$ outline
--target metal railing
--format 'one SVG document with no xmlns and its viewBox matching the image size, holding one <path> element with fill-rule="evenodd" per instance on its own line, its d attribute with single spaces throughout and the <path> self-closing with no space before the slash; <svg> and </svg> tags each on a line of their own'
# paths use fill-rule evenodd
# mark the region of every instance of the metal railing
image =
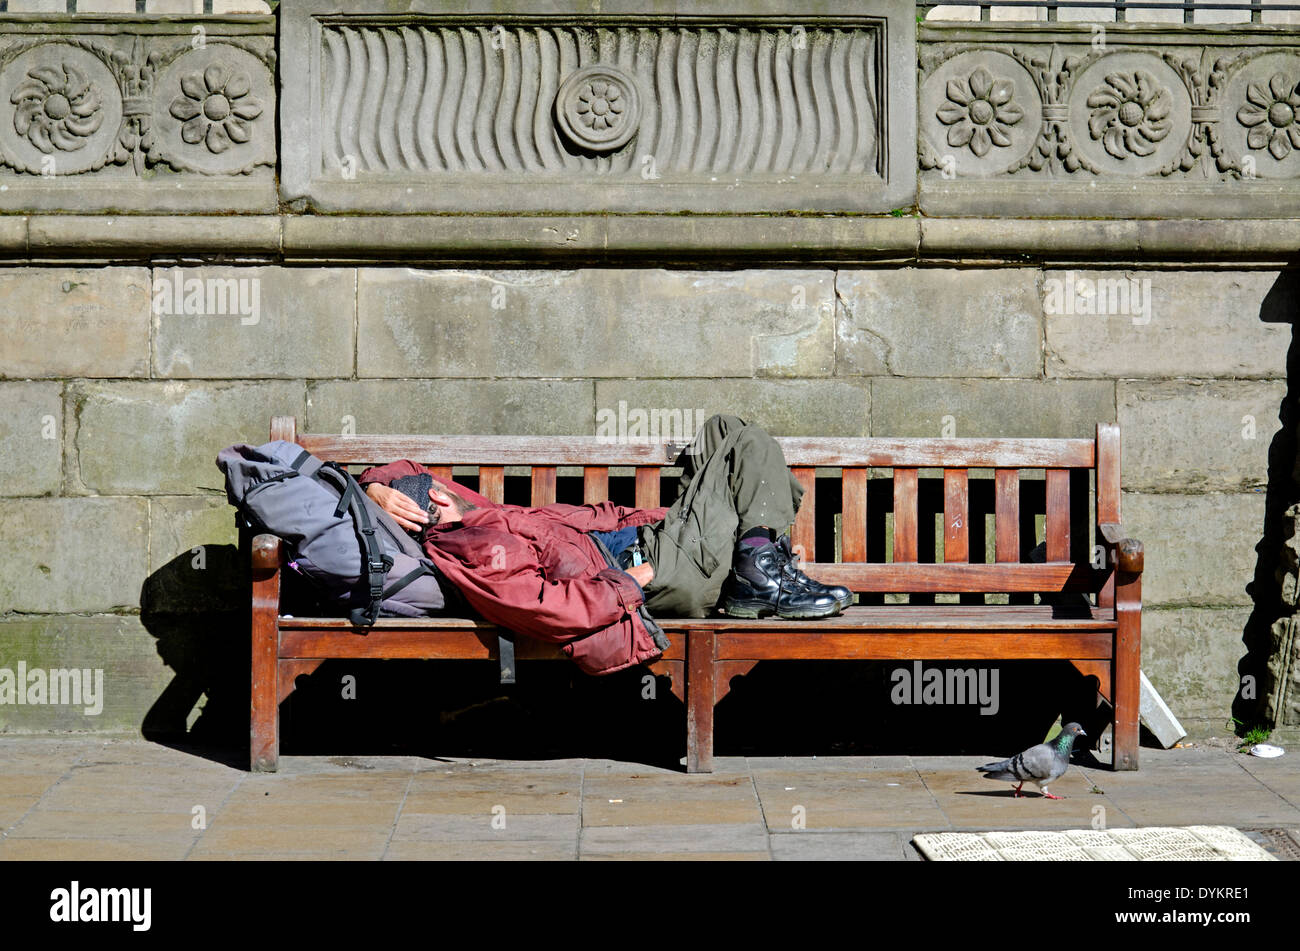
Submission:
<svg viewBox="0 0 1300 951">
<path fill-rule="evenodd" d="M 944 3 L 926 3 L 917 5 L 918 10 L 925 18 L 937 7 L 978 7 L 981 21 L 989 21 L 994 8 L 1044 9 L 1046 22 L 1058 21 L 1058 10 L 1075 8 L 1093 10 L 1114 10 L 1115 22 L 1143 22 L 1142 10 L 1183 11 L 1183 23 L 1206 22 L 1194 20 L 1196 11 L 1250 11 L 1250 23 L 1263 23 L 1263 12 L 1300 12 L 1300 3 L 1234 2 L 1223 2 L 1219 0 L 1000 0 L 993 2 L 986 0 L 949 0 Z"/>
</svg>

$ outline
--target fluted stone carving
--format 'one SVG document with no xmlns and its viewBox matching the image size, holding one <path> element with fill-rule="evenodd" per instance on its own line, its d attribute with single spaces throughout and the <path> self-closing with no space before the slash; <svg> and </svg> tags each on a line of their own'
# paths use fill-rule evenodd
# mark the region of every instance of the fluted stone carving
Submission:
<svg viewBox="0 0 1300 951">
<path fill-rule="evenodd" d="M 300 144 L 286 154 L 285 197 L 306 197 L 328 208 L 365 207 L 451 209 L 506 199 L 516 208 L 661 210 L 829 208 L 884 211 L 913 192 L 902 150 L 892 170 L 886 158 L 891 134 L 901 130 L 900 150 L 911 137 L 911 102 L 905 98 L 914 76 L 913 9 L 895 0 L 867 4 L 826 4 L 852 12 L 842 16 L 753 16 L 738 6 L 736 16 L 693 18 L 601 13 L 548 18 L 503 13 L 493 18 L 414 13 L 380 19 L 306 0 L 285 13 L 286 49 L 306 63 L 316 64 L 282 114 L 283 140 Z M 523 186 L 481 196 L 445 188 L 451 181 Z M 425 184 L 428 188 L 397 190 L 401 182 Z M 898 116 L 887 124 L 892 96 Z"/>
</svg>

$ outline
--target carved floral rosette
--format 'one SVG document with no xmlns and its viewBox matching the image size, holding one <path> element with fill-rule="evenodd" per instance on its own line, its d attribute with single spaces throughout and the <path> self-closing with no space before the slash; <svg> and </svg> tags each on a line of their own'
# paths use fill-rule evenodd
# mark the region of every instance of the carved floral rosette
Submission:
<svg viewBox="0 0 1300 951">
<path fill-rule="evenodd" d="M 1218 45 L 1128 43 L 1122 33 L 1100 44 L 1059 42 L 1060 33 L 1035 44 L 1032 36 L 1015 43 L 953 43 L 922 45 L 917 154 L 926 180 L 992 180 L 1004 175 L 1057 177 L 1069 180 L 1156 178 L 1202 181 L 1221 179 L 1279 180 L 1300 177 L 1300 48 L 1275 42 L 1238 50 Z"/>
<path fill-rule="evenodd" d="M 274 54 L 270 39 L 183 35 L 132 35 L 126 32 L 117 35 L 20 37 L 0 45 L 0 163 L 19 174 L 58 178 L 116 168 L 139 177 L 156 166 L 210 176 L 247 174 L 259 166 L 274 166 L 276 159 Z"/>
</svg>

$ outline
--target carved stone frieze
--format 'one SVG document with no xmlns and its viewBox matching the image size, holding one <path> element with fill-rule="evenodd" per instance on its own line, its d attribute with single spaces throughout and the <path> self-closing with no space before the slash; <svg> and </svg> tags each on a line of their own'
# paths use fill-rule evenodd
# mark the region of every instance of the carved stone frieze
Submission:
<svg viewBox="0 0 1300 951">
<path fill-rule="evenodd" d="M 923 207 L 935 213 L 1001 212 L 1015 205 L 1022 213 L 1118 216 L 1171 216 L 1188 213 L 1257 216 L 1300 212 L 1294 181 L 1300 174 L 1300 33 L 1291 28 L 1210 27 L 1064 24 L 926 27 L 921 34 L 918 147 Z M 1009 101 L 1026 104 L 1020 134 L 1029 144 L 999 147 L 1012 137 L 1006 122 L 988 128 L 990 147 L 977 152 L 965 139 L 952 97 L 966 92 L 954 83 L 956 73 L 971 77 L 982 71 L 989 76 L 1016 77 L 1022 86 Z"/>
<path fill-rule="evenodd" d="M 357 3 L 341 14 L 336 3 L 301 0 L 282 9 L 283 54 L 307 69 L 285 87 L 281 123 L 284 197 L 329 210 L 477 210 L 507 206 L 521 210 L 776 211 L 799 210 L 885 211 L 912 202 L 916 185 L 909 161 L 914 145 L 915 11 L 898 0 L 822 2 L 816 15 L 795 15 L 777 3 L 736 4 L 733 12 L 716 3 L 681 0 L 648 13 L 632 2 L 602 4 L 597 14 L 582 5 L 549 4 L 545 14 L 498 5 L 491 14 L 439 12 L 425 4 Z M 971 133 L 982 149 L 986 134 Z"/>
<path fill-rule="evenodd" d="M 272 18 L 242 18 L 236 23 L 214 18 L 200 22 L 152 18 L 98 18 L 52 17 L 49 23 L 0 16 L 0 185 L 0 207 L 29 207 L 35 210 L 115 208 L 136 209 L 202 208 L 206 192 L 212 205 L 233 210 L 272 206 L 276 143 L 276 57 Z M 211 183 L 213 178 L 230 180 L 228 185 Z"/>
</svg>

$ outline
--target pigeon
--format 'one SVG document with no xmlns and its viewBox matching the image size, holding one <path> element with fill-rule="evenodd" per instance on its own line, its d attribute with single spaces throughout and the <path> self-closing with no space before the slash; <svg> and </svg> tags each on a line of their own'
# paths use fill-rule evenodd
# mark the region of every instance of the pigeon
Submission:
<svg viewBox="0 0 1300 951">
<path fill-rule="evenodd" d="M 1036 745 L 1006 760 L 976 767 L 987 779 L 1008 781 L 1016 783 L 1013 795 L 1017 797 L 1021 796 L 1021 788 L 1027 781 L 1038 786 L 1043 796 L 1050 799 L 1065 798 L 1050 794 L 1047 787 L 1066 772 L 1075 737 L 1087 735 L 1077 722 L 1065 725 L 1059 735 L 1053 740 Z"/>
</svg>

